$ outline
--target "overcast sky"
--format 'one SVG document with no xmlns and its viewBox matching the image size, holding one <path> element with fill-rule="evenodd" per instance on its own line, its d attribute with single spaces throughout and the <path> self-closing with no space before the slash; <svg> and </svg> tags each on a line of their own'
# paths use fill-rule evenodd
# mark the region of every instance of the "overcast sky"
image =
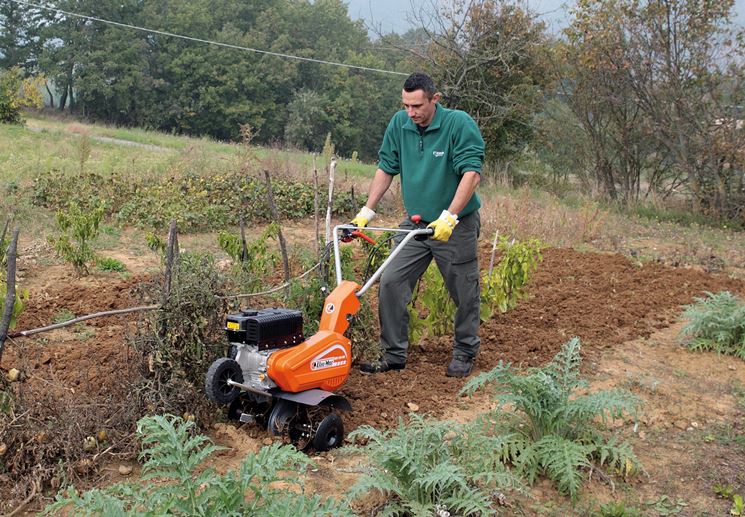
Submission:
<svg viewBox="0 0 745 517">
<path fill-rule="evenodd" d="M 409 27 L 406 14 L 414 9 L 432 5 L 431 0 L 345 0 L 349 6 L 349 14 L 352 19 L 362 18 L 369 25 L 381 26 L 384 32 L 405 32 Z M 530 9 L 541 15 L 551 30 L 557 32 L 568 22 L 567 5 L 574 5 L 574 0 L 524 0 Z M 735 21 L 740 25 L 745 25 L 745 0 L 735 0 Z"/>
</svg>

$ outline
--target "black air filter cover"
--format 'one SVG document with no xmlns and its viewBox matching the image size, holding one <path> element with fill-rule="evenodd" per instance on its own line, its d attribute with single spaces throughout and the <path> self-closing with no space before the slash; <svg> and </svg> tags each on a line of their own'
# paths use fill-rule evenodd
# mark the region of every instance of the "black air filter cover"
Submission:
<svg viewBox="0 0 745 517">
<path fill-rule="evenodd" d="M 297 345 L 303 341 L 303 319 L 301 311 L 279 308 L 257 310 L 245 310 L 235 314 L 228 315 L 227 319 L 226 330 L 229 341 L 258 346 L 259 350 L 274 348 L 282 348 Z"/>
</svg>

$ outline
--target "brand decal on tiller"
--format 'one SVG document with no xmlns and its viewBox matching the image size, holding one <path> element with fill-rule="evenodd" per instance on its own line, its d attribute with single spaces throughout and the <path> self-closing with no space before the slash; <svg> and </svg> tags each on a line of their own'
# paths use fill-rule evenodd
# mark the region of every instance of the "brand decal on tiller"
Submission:
<svg viewBox="0 0 745 517">
<path fill-rule="evenodd" d="M 313 371 L 323 369 L 346 365 L 347 363 L 347 354 L 346 350 L 343 346 L 336 344 L 324 351 L 313 359 L 310 364 Z M 341 356 L 337 353 L 333 355 L 330 355 L 336 351 L 341 351 Z"/>
</svg>

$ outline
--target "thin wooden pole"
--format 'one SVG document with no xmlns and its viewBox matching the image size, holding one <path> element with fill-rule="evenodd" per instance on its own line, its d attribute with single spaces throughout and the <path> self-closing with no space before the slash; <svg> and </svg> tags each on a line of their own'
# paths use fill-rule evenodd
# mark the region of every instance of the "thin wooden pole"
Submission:
<svg viewBox="0 0 745 517">
<path fill-rule="evenodd" d="M 317 153 L 313 153 L 313 170 L 314 192 L 314 219 L 315 241 L 315 250 L 318 260 L 320 260 L 320 232 L 319 209 L 319 189 L 318 174 L 316 162 Z"/>
<path fill-rule="evenodd" d="M 241 215 L 239 222 L 240 230 L 241 245 L 242 245 L 241 251 L 241 255 L 240 259 L 242 263 L 247 261 L 248 257 L 247 243 L 245 233 L 245 228 L 243 216 Z"/>
<path fill-rule="evenodd" d="M 7 254 L 7 265 L 6 294 L 3 312 L 0 321 L 0 360 L 1 360 L 5 342 L 8 336 L 15 301 L 16 291 L 15 287 L 16 273 L 17 241 L 18 241 L 19 229 L 13 229 L 11 240 Z"/>
<path fill-rule="evenodd" d="M 161 308 L 166 307 L 170 298 L 172 283 L 173 268 L 177 260 L 179 252 L 177 232 L 177 224 L 175 219 L 170 222 L 166 250 L 166 260 L 164 276 L 164 283 L 161 304 Z M 161 338 L 165 338 L 167 331 L 167 325 L 164 318 L 161 323 L 159 334 Z"/>
<path fill-rule="evenodd" d="M 499 229 L 495 233 L 495 235 L 491 252 L 490 262 L 488 271 L 488 275 L 491 276 L 493 269 L 495 257 L 495 252 L 496 252 L 499 233 Z"/>
<path fill-rule="evenodd" d="M 154 310 L 158 309 L 160 305 L 150 305 L 146 306 L 142 306 L 115 310 L 94 313 L 76 318 L 63 322 L 47 326 L 14 333 L 10 334 L 9 337 L 25 337 L 40 333 L 62 328 L 82 322 L 90 319 L 107 316 L 117 315 Z"/>
</svg>

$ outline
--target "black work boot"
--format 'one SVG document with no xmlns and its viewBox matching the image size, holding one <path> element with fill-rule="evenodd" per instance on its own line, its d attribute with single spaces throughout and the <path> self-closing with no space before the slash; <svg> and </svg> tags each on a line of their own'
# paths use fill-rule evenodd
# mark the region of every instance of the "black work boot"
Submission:
<svg viewBox="0 0 745 517">
<path fill-rule="evenodd" d="M 451 361 L 447 369 L 446 375 L 449 377 L 456 377 L 461 378 L 469 376 L 472 370 L 473 364 L 473 359 L 456 355 Z"/>
<path fill-rule="evenodd" d="M 359 364 L 359 370 L 363 373 L 371 374 L 382 373 L 393 370 L 396 371 L 401 370 L 405 368 L 405 363 L 389 363 L 386 359 L 382 358 L 380 360 L 372 362 L 364 362 Z"/>
</svg>

